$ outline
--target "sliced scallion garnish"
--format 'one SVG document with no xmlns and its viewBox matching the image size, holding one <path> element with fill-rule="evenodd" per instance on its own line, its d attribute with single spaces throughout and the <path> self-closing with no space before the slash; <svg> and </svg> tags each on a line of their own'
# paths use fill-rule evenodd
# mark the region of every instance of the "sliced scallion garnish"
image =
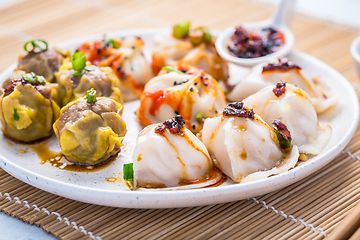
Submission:
<svg viewBox="0 0 360 240">
<path fill-rule="evenodd" d="M 184 76 L 185 73 L 175 69 L 175 68 L 168 66 L 166 66 L 161 69 L 168 72 L 175 72 L 181 74 L 183 74 Z"/>
<path fill-rule="evenodd" d="M 86 92 L 86 97 L 87 103 L 94 103 L 96 100 L 96 90 L 93 89 L 95 88 L 92 88 Z"/>
<path fill-rule="evenodd" d="M 174 25 L 173 30 L 173 35 L 174 37 L 179 39 L 183 39 L 187 37 L 189 33 L 190 23 L 189 21 L 182 21 L 177 24 Z"/>
<path fill-rule="evenodd" d="M 123 179 L 126 181 L 133 181 L 134 179 L 133 167 L 133 163 L 127 163 L 129 164 L 124 164 L 123 167 Z"/>
<path fill-rule="evenodd" d="M 196 116 L 196 120 L 200 123 L 202 122 L 203 118 L 203 113 L 202 112 L 198 112 Z"/>
<path fill-rule="evenodd" d="M 46 82 L 45 78 L 42 76 L 36 75 L 36 74 L 32 72 L 30 73 L 22 74 L 22 78 L 27 81 L 33 84 L 39 83 L 42 84 Z"/>
<path fill-rule="evenodd" d="M 19 116 L 17 112 L 17 109 L 14 109 L 14 112 L 13 117 L 15 121 L 18 121 L 20 117 Z"/>
<path fill-rule="evenodd" d="M 86 58 L 84 53 L 82 52 L 75 52 L 72 56 L 72 66 L 74 70 L 79 71 L 85 68 L 86 64 Z"/>
<path fill-rule="evenodd" d="M 45 41 L 41 39 L 33 39 L 35 40 L 31 40 L 25 43 L 24 46 L 25 51 L 29 52 L 33 52 L 35 49 L 36 48 L 40 49 L 42 51 L 46 51 L 48 48 L 48 43 Z M 32 47 L 29 51 L 28 46 L 30 43 Z M 45 46 L 40 46 L 43 45 Z"/>
<path fill-rule="evenodd" d="M 104 39 L 103 42 L 106 44 L 112 45 L 112 47 L 117 49 L 118 47 L 119 49 L 119 45 L 113 40 L 115 39 L 109 38 L 108 39 Z"/>
<path fill-rule="evenodd" d="M 278 131 L 274 129 L 274 131 L 276 134 L 279 141 L 280 147 L 284 149 L 286 149 L 290 147 L 291 145 L 291 139 L 286 140 L 279 132 L 280 131 Z"/>
</svg>

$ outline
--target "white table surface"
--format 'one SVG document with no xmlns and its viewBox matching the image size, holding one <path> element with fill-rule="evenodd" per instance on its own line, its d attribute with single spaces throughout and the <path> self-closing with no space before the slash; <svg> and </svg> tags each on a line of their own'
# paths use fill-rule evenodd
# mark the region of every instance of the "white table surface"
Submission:
<svg viewBox="0 0 360 240">
<path fill-rule="evenodd" d="M 360 28 L 360 0 L 297 0 L 296 7 L 297 11 L 323 19 Z M 51 235 L 46 233 L 40 228 L 33 225 L 27 224 L 17 219 L 0 212 L 0 233 L 1 239 L 18 240 L 52 240 L 57 239 Z M 11 3 L 14 0 L 0 0 L 0 5 Z M 280 0 L 260 0 L 259 1 L 276 3 Z"/>
</svg>

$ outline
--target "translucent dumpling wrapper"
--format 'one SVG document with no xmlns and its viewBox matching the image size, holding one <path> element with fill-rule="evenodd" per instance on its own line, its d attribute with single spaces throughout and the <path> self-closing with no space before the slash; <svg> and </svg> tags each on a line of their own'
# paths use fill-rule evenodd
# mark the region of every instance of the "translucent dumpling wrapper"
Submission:
<svg viewBox="0 0 360 240">
<path fill-rule="evenodd" d="M 53 48 L 48 48 L 47 50 L 34 52 L 34 51 L 29 52 L 27 55 L 19 57 L 17 70 L 21 70 L 27 72 L 34 72 L 35 74 L 43 76 L 47 81 L 52 82 L 56 82 L 55 74 L 58 70 L 60 66 L 64 61 L 66 57 L 69 57 L 70 53 L 68 52 L 64 53 L 57 49 Z"/>
<path fill-rule="evenodd" d="M 213 43 L 202 43 L 199 45 L 195 46 L 187 39 L 179 39 L 175 38 L 171 35 L 159 35 L 154 37 L 153 41 L 154 43 L 154 49 L 152 55 L 152 68 L 155 74 L 156 74 L 160 71 L 162 67 L 169 65 L 174 65 L 179 62 L 186 63 L 203 70 L 212 76 L 219 81 L 227 81 L 228 77 L 228 67 L 226 62 L 219 56 L 215 47 Z"/>
<path fill-rule="evenodd" d="M 283 123 L 287 126 L 291 134 L 293 140 L 292 143 L 298 146 L 300 153 L 316 155 L 322 151 L 330 140 L 332 130 L 330 126 L 318 120 L 316 112 L 309 95 L 302 89 L 290 84 L 279 83 L 275 86 L 269 86 L 250 96 L 243 100 L 244 104 L 250 108 L 253 108 L 255 112 L 261 116 L 270 126 L 276 119 L 280 118 Z"/>
<path fill-rule="evenodd" d="M 224 114 L 218 117 L 210 118 L 206 119 L 204 125 L 202 132 L 202 140 L 209 152 L 214 162 L 215 166 L 228 176 L 235 182 L 243 182 L 252 181 L 264 178 L 287 171 L 295 166 L 298 160 L 299 154 L 297 147 L 295 146 L 289 148 L 285 151 L 279 147 L 279 142 L 276 135 L 269 125 L 250 109 L 243 107 L 242 103 L 233 103 L 224 109 Z"/>
<path fill-rule="evenodd" d="M 185 64 L 181 64 L 170 68 L 175 71 L 167 70 L 162 71 L 155 77 L 146 84 L 145 89 L 140 98 L 140 106 L 136 113 L 139 121 L 145 126 L 154 123 L 162 122 L 178 114 L 182 115 L 188 128 L 195 132 L 202 130 L 203 120 L 207 118 L 220 115 L 223 109 L 226 105 L 225 95 L 216 80 L 202 70 L 190 66 Z"/>
<path fill-rule="evenodd" d="M 192 188 L 198 188 L 216 184 L 223 178 L 221 172 L 213 168 L 213 165 L 207 150 L 203 143 L 185 127 L 181 115 L 176 117 L 161 124 L 153 124 L 148 126 L 142 130 L 137 139 L 133 155 L 134 183 L 134 188 L 177 188 L 181 189 Z"/>
<path fill-rule="evenodd" d="M 144 42 L 138 37 L 132 37 L 125 39 L 115 39 L 117 38 L 105 39 L 102 41 L 96 41 L 94 44 L 90 43 L 84 43 L 79 47 L 79 51 L 85 53 L 87 61 L 90 61 L 91 63 L 100 67 L 104 67 L 108 66 L 112 68 L 115 73 L 120 80 L 122 85 L 121 90 L 124 101 L 130 101 L 138 98 L 143 90 L 145 85 L 153 76 L 151 68 L 143 53 Z"/>
<path fill-rule="evenodd" d="M 279 59 L 279 61 L 277 62 L 265 64 L 260 64 L 252 68 L 251 72 L 236 85 L 227 97 L 231 101 L 241 101 L 252 94 L 253 94 L 265 87 L 273 85 L 281 81 L 295 85 L 307 92 L 311 99 L 317 113 L 323 112 L 333 107 L 337 103 L 339 96 L 332 94 L 326 86 L 322 84 L 319 79 L 312 78 L 300 67 L 292 63 L 287 61 L 287 59 Z"/>
<path fill-rule="evenodd" d="M 119 80 L 110 67 L 100 67 L 92 65 L 88 62 L 85 73 L 79 76 L 74 76 L 75 71 L 72 67 L 71 62 L 67 62 L 61 66 L 59 72 L 56 73 L 57 81 L 57 85 L 53 86 L 54 93 L 53 98 L 61 107 L 78 98 L 85 96 L 86 92 L 92 88 L 94 88 L 97 92 L 97 96 L 109 97 L 122 104 L 121 86 Z"/>
<path fill-rule="evenodd" d="M 56 103 L 51 98 L 52 93 L 50 85 L 44 78 L 44 82 L 30 82 L 21 77 L 21 73 L 25 75 L 25 72 L 17 71 L 16 77 L 11 77 L 4 82 L 2 86 L 2 94 L 0 98 L 0 118 L 2 127 L 1 128 L 4 134 L 16 140 L 27 142 L 38 140 L 53 135 L 52 126 L 53 122 L 58 118 L 60 109 Z"/>
<path fill-rule="evenodd" d="M 79 165 L 98 165 L 103 163 L 112 158 L 116 157 L 122 145 L 123 138 L 126 133 L 126 125 L 120 115 L 123 107 L 120 103 L 109 98 L 102 97 L 98 97 L 95 102 L 89 103 L 86 98 L 80 98 L 70 103 L 61 109 L 60 118 L 54 123 L 53 127 L 60 144 L 62 153 L 69 161 Z"/>
</svg>

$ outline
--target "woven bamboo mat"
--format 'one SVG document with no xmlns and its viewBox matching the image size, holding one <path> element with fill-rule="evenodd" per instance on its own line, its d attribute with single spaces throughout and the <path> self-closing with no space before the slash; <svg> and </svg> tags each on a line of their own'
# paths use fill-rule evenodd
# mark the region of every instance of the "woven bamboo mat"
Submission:
<svg viewBox="0 0 360 240">
<path fill-rule="evenodd" d="M 282 190 L 246 200 L 210 206 L 172 209 L 127 209 L 106 207 L 82 203 L 53 195 L 28 185 L 12 177 L 0 169 L 0 210 L 27 223 L 36 225 L 60 239 L 138 239 L 142 238 L 159 239 L 171 238 L 182 239 L 235 239 L 323 239 L 341 221 L 360 199 L 360 129 L 344 151 L 325 167 L 312 175 Z M 268 18 L 274 10 L 274 6 L 256 2 L 228 0 L 220 1 L 213 0 L 183 1 L 178 0 L 124 1 L 110 0 L 106 1 L 56 0 L 34 0 L 15 2 L 0 9 L 0 71 L 11 65 L 22 51 L 23 42 L 31 38 L 43 38 L 54 44 L 69 39 L 91 34 L 123 29 L 157 27 L 168 27 L 179 20 L 188 19 L 195 25 L 206 25 L 213 29 L 223 30 L 231 25 Z M 360 89 L 349 51 L 350 42 L 360 34 L 360 30 L 327 22 L 297 14 L 293 20 L 291 28 L 295 35 L 296 41 L 294 48 L 310 54 L 325 62 L 340 72 L 353 84 L 356 89 Z"/>
</svg>

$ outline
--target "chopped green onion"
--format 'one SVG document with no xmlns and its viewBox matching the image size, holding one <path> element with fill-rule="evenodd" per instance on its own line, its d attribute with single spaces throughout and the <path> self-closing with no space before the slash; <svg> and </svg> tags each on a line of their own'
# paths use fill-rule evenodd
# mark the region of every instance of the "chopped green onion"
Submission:
<svg viewBox="0 0 360 240">
<path fill-rule="evenodd" d="M 161 69 L 168 72 L 175 72 L 181 74 L 185 74 L 185 73 L 175 69 L 175 68 L 168 66 L 166 66 Z"/>
<path fill-rule="evenodd" d="M 173 35 L 175 38 L 182 39 L 186 38 L 188 35 L 190 26 L 190 22 L 188 21 L 182 21 L 175 25 L 174 24 L 173 31 Z"/>
<path fill-rule="evenodd" d="M 95 88 L 92 88 L 86 92 L 86 95 L 87 103 L 94 103 L 96 100 L 96 90 L 93 89 Z"/>
<path fill-rule="evenodd" d="M 123 167 L 123 179 L 126 181 L 132 181 L 134 180 L 133 167 L 133 163 L 127 163 L 129 164 L 124 164 Z"/>
<path fill-rule="evenodd" d="M 85 68 L 86 64 L 86 58 L 84 53 L 82 52 L 75 52 L 72 56 L 72 66 L 74 70 L 79 71 L 83 70 Z"/>
<path fill-rule="evenodd" d="M 204 41 L 207 43 L 212 43 L 212 35 L 208 32 L 204 32 Z"/>
<path fill-rule="evenodd" d="M 44 84 L 46 81 L 44 77 L 42 76 L 36 75 L 36 74 L 32 72 L 30 73 L 22 74 L 22 78 L 27 81 L 33 84 L 38 84 L 36 83 Z"/>
<path fill-rule="evenodd" d="M 204 35 L 203 31 L 198 29 L 198 30 L 193 31 L 189 33 L 190 42 L 194 45 L 196 46 L 201 44 L 204 40 Z"/>
<path fill-rule="evenodd" d="M 203 113 L 202 112 L 198 112 L 196 116 L 196 120 L 200 123 L 202 122 L 203 118 Z"/>
<path fill-rule="evenodd" d="M 18 121 L 20 117 L 19 116 L 17 112 L 17 109 L 14 109 L 14 112 L 13 117 L 15 121 Z"/>
<path fill-rule="evenodd" d="M 113 40 L 115 39 L 109 38 L 108 39 L 104 39 L 103 42 L 106 44 L 112 45 L 112 47 L 117 49 L 118 47 L 119 49 L 119 45 Z"/>
<path fill-rule="evenodd" d="M 48 48 L 48 43 L 45 41 L 41 39 L 33 39 L 35 40 L 31 40 L 25 43 L 24 46 L 25 51 L 29 52 L 33 52 L 35 49 L 36 48 L 40 49 L 42 51 L 46 51 Z M 29 51 L 27 47 L 30 43 L 32 46 L 32 47 Z M 37 43 L 41 43 L 40 45 Z M 45 46 L 40 46 L 43 45 Z"/>
<path fill-rule="evenodd" d="M 282 135 L 275 129 L 274 130 L 274 131 L 276 134 L 279 141 L 280 147 L 284 149 L 286 149 L 290 147 L 291 145 L 291 139 L 285 140 L 287 139 L 284 139 Z"/>
</svg>

